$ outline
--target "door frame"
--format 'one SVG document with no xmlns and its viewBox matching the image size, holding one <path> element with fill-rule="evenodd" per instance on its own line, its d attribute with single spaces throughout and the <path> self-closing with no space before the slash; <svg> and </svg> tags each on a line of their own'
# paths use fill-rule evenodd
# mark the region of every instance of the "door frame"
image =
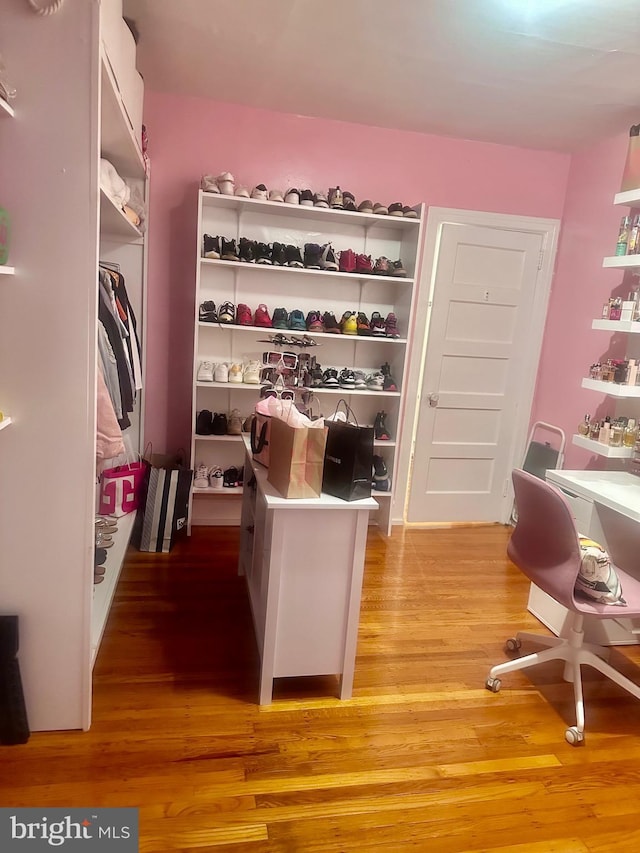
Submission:
<svg viewBox="0 0 640 853">
<path fill-rule="evenodd" d="M 521 402 L 518 408 L 511 450 L 511 468 L 524 457 L 550 294 L 556 259 L 560 220 L 450 208 L 432 207 L 428 210 L 423 250 L 421 254 L 419 286 L 414 303 L 415 310 L 411 338 L 412 343 L 405 379 L 409 392 L 406 396 L 407 404 L 403 418 L 401 447 L 398 462 L 398 480 L 392 515 L 392 523 L 408 526 L 444 526 L 439 523 L 407 522 L 407 515 L 416 436 L 420 409 L 426 357 L 428 350 L 437 265 L 443 227 L 448 224 L 470 225 L 539 234 L 543 239 L 543 246 L 535 289 L 533 310 L 531 315 L 532 343 L 525 362 Z M 506 523 L 510 517 L 513 499 L 512 488 L 510 484 L 503 506 L 502 523 Z"/>
</svg>

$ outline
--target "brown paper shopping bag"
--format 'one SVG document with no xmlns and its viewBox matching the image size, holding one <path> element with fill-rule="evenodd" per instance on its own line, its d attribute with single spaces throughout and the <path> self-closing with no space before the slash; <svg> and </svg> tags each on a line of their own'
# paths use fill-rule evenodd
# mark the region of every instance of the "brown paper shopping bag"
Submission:
<svg viewBox="0 0 640 853">
<path fill-rule="evenodd" d="M 272 417 L 270 429 L 270 462 L 268 472 L 268 481 L 286 498 L 310 498 L 319 497 L 321 493 L 326 439 L 326 428 L 293 427 L 284 421 Z"/>
</svg>

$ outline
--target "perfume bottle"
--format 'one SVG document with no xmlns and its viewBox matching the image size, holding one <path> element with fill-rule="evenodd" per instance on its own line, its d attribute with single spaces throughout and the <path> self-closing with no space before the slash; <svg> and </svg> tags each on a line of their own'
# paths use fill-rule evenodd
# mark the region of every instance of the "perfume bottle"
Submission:
<svg viewBox="0 0 640 853">
<path fill-rule="evenodd" d="M 610 445 L 611 427 L 610 419 L 607 418 L 603 423 L 602 421 L 599 436 L 599 442 L 606 445 Z"/>
<path fill-rule="evenodd" d="M 628 247 L 631 220 L 629 215 L 622 217 L 616 247 L 616 256 L 626 255 Z"/>
<path fill-rule="evenodd" d="M 623 438 L 623 446 L 627 448 L 633 448 L 637 438 L 638 432 L 636 425 L 635 419 L 630 418 L 624 431 Z"/>
<path fill-rule="evenodd" d="M 600 424 L 598 420 L 594 420 L 590 422 L 590 429 L 589 438 L 593 440 L 598 441 L 600 432 Z"/>
<path fill-rule="evenodd" d="M 585 413 L 584 419 L 578 426 L 578 434 L 583 436 L 588 437 L 590 432 L 590 415 Z"/>
<path fill-rule="evenodd" d="M 627 254 L 637 254 L 640 250 L 640 215 L 636 214 L 633 219 L 633 223 L 629 235 L 627 250 Z"/>
<path fill-rule="evenodd" d="M 618 420 L 612 423 L 610 430 L 609 442 L 611 447 L 619 448 L 623 446 L 623 436 L 624 430 L 623 426 Z"/>
</svg>

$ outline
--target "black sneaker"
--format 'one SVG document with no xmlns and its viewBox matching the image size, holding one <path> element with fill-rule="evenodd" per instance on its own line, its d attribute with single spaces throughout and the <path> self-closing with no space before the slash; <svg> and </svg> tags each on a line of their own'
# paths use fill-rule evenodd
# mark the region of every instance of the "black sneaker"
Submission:
<svg viewBox="0 0 640 853">
<path fill-rule="evenodd" d="M 255 249 L 256 263 L 265 265 L 266 264 L 271 265 L 272 263 L 271 250 L 268 244 L 264 243 L 258 242 Z"/>
<path fill-rule="evenodd" d="M 385 362 L 381 367 L 381 372 L 384 378 L 383 387 L 383 391 L 398 391 L 397 385 L 394 379 L 391 374 L 391 369 L 389 363 Z"/>
<path fill-rule="evenodd" d="M 304 266 L 300 250 L 297 246 L 288 245 L 285 247 L 286 265 L 292 267 L 301 268 Z"/>
<path fill-rule="evenodd" d="M 218 318 L 215 303 L 208 299 L 199 306 L 199 322 L 217 322 Z"/>
<path fill-rule="evenodd" d="M 372 479 L 372 486 L 374 490 L 386 492 L 390 491 L 390 482 L 386 465 L 383 456 L 375 455 L 373 456 Z"/>
<path fill-rule="evenodd" d="M 311 383 L 312 387 L 319 387 L 323 385 L 323 379 L 324 381 L 323 373 L 319 365 L 317 365 L 311 369 Z"/>
<path fill-rule="evenodd" d="M 287 261 L 286 248 L 285 244 L 274 242 L 271 247 L 271 260 L 273 264 L 282 266 L 286 265 Z"/>
<path fill-rule="evenodd" d="M 221 260 L 239 261 L 238 252 L 235 240 L 227 240 L 224 236 L 221 240 Z"/>
<path fill-rule="evenodd" d="M 379 411 L 376 415 L 374 423 L 374 438 L 377 440 L 391 440 L 391 436 L 386 424 L 386 413 L 383 411 Z"/>
<path fill-rule="evenodd" d="M 353 390 L 355 387 L 355 376 L 353 370 L 347 369 L 349 368 L 344 368 L 341 372 L 339 376 L 339 384 L 341 388 L 348 390 Z"/>
<path fill-rule="evenodd" d="M 223 413 L 213 413 L 211 434 L 216 435 L 227 435 L 227 415 Z"/>
<path fill-rule="evenodd" d="M 339 385 L 338 373 L 336 369 L 332 368 L 327 368 L 323 374 L 323 379 L 322 383 L 324 387 L 332 387 L 337 388 Z"/>
<path fill-rule="evenodd" d="M 336 334 L 340 334 L 341 330 L 334 313 L 330 312 L 324 312 L 322 319 L 324 327 L 324 331 L 328 333 Z"/>
<path fill-rule="evenodd" d="M 232 466 L 224 471 L 223 478 L 223 487 L 232 488 L 237 487 L 239 480 L 239 472 L 236 466 Z"/>
<path fill-rule="evenodd" d="M 304 267 L 310 269 L 321 269 L 322 254 L 323 250 L 321 246 L 317 244 L 309 243 L 304 246 Z"/>
<path fill-rule="evenodd" d="M 335 254 L 330 243 L 322 247 L 320 260 L 321 268 L 324 270 L 338 272 L 338 264 L 336 260 Z"/>
<path fill-rule="evenodd" d="M 203 234 L 203 257 L 211 259 L 220 259 L 221 251 L 220 236 L 213 237 L 207 234 Z"/>
<path fill-rule="evenodd" d="M 245 238 L 240 238 L 239 245 L 239 258 L 241 262 L 251 263 L 255 263 L 256 257 L 256 242 Z"/>
<path fill-rule="evenodd" d="M 310 189 L 306 189 L 301 192 L 300 198 L 300 205 L 305 206 L 314 206 L 314 195 Z"/>
<path fill-rule="evenodd" d="M 276 329 L 284 330 L 288 330 L 288 311 L 284 308 L 277 308 L 273 310 L 272 321 L 272 327 Z"/>
<path fill-rule="evenodd" d="M 201 435 L 212 435 L 212 424 L 213 416 L 211 410 L 202 410 L 197 414 L 196 423 L 196 434 Z"/>
</svg>

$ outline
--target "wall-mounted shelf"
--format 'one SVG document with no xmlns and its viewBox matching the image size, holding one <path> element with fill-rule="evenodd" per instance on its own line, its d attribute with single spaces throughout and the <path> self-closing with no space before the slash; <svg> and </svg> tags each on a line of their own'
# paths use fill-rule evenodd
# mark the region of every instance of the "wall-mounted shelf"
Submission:
<svg viewBox="0 0 640 853">
<path fill-rule="evenodd" d="M 252 271 L 258 271 L 276 273 L 283 273 L 291 275 L 307 275 L 338 279 L 344 282 L 348 281 L 369 282 L 378 281 L 410 284 L 414 284 L 414 279 L 406 276 L 393 276 L 374 274 L 367 274 L 311 269 L 300 267 L 293 267 L 270 264 L 246 263 L 240 261 L 200 258 L 200 262 L 205 266 L 210 265 L 217 267 L 226 267 L 237 272 Z M 291 282 L 295 281 L 292 276 Z M 296 207 L 292 205 L 288 207 Z"/>
<path fill-rule="evenodd" d="M 572 443 L 575 445 L 590 451 L 595 454 L 610 458 L 630 458 L 633 452 L 632 448 L 622 447 L 612 447 L 595 440 L 587 438 L 579 434 L 572 435 Z"/>
<path fill-rule="evenodd" d="M 629 206 L 640 206 L 640 188 L 635 189 L 615 194 L 614 199 L 614 205 Z"/>
<path fill-rule="evenodd" d="M 214 496 L 236 495 L 240 495 L 243 493 L 243 489 L 242 485 L 237 487 L 224 487 L 220 489 L 193 487 L 193 492 L 198 494 Z"/>
<path fill-rule="evenodd" d="M 15 274 L 15 268 L 11 266 L 1 265 L 0 266 L 0 274 L 11 275 Z"/>
<path fill-rule="evenodd" d="M 631 386 L 598 380 L 584 378 L 581 383 L 583 388 L 600 392 L 607 395 L 619 397 L 636 398 L 640 397 L 640 386 Z"/>
<path fill-rule="evenodd" d="M 15 114 L 14 109 L 9 105 L 7 101 L 0 97 L 0 115 L 7 115 L 14 118 Z"/>
<path fill-rule="evenodd" d="M 393 338 L 385 336 L 361 335 L 352 335 L 340 333 L 335 333 L 289 330 L 249 325 L 242 325 L 227 323 L 215 323 L 203 321 L 198 321 L 198 326 L 206 328 L 213 328 L 217 331 L 227 329 L 236 331 L 259 333 L 272 336 L 278 334 L 289 335 L 301 337 L 305 336 L 312 339 L 321 338 L 329 340 L 348 341 L 352 343 L 368 342 L 406 344 L 407 338 Z"/>
<path fill-rule="evenodd" d="M 640 333 L 640 322 L 636 321 L 606 320 L 592 320 L 592 329 L 597 330 L 604 330 L 613 332 L 630 333 Z"/>
<path fill-rule="evenodd" d="M 603 258 L 603 268 L 631 268 L 640 267 L 640 254 L 634 254 L 632 255 L 624 255 L 608 257 Z"/>
<path fill-rule="evenodd" d="M 101 187 L 100 190 L 100 231 L 102 236 L 112 236 L 117 237 L 119 241 L 135 242 L 142 237 L 142 233 L 126 216 L 120 207 L 119 208 Z"/>
<path fill-rule="evenodd" d="M 11 417 L 4 417 L 0 422 L 0 431 L 8 427 L 12 424 L 12 420 Z"/>
</svg>

